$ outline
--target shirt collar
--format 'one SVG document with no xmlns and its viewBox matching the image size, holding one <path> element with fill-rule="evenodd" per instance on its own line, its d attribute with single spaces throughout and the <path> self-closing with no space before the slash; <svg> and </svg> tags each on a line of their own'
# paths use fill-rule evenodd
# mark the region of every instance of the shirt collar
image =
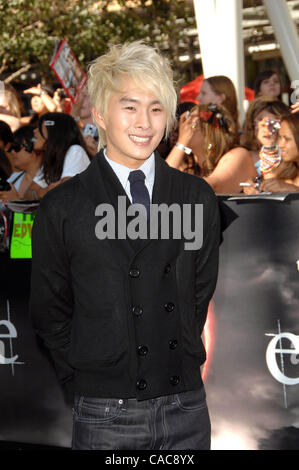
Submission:
<svg viewBox="0 0 299 470">
<path fill-rule="evenodd" d="M 108 158 L 106 153 L 106 149 L 104 149 L 104 155 L 106 159 L 116 174 L 123 187 L 125 188 L 128 182 L 129 173 L 134 170 L 116 162 Z M 145 176 L 145 183 L 147 183 L 152 187 L 154 183 L 155 171 L 155 162 L 154 153 L 152 153 L 150 157 L 138 168 L 144 172 Z"/>
</svg>

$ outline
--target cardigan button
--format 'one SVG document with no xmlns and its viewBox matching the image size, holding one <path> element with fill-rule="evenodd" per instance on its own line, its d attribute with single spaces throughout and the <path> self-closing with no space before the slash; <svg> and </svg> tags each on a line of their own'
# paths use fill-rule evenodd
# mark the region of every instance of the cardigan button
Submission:
<svg viewBox="0 0 299 470">
<path fill-rule="evenodd" d="M 170 381 L 171 385 L 175 386 L 179 384 L 180 380 L 180 377 L 178 376 L 172 376 L 170 379 Z"/>
<path fill-rule="evenodd" d="M 148 347 L 144 345 L 141 345 L 137 347 L 137 352 L 139 356 L 145 357 L 147 355 L 148 351 Z"/>
<path fill-rule="evenodd" d="M 174 303 L 170 302 L 169 302 L 165 304 L 164 307 L 167 312 L 171 312 L 173 311 L 175 307 Z"/>
<path fill-rule="evenodd" d="M 138 317 L 139 315 L 140 317 L 143 313 L 143 308 L 140 306 L 133 306 L 132 309 L 133 314 Z"/>
<path fill-rule="evenodd" d="M 141 391 L 146 389 L 147 387 L 147 382 L 143 379 L 139 379 L 136 383 L 136 385 L 137 389 Z"/>
<path fill-rule="evenodd" d="M 175 339 L 171 340 L 169 342 L 169 348 L 172 350 L 176 349 L 178 345 L 178 341 Z"/>
<path fill-rule="evenodd" d="M 169 273 L 171 270 L 171 265 L 169 264 L 167 264 L 164 269 L 164 273 L 166 274 L 170 274 Z"/>
<path fill-rule="evenodd" d="M 132 278 L 138 278 L 140 275 L 140 270 L 137 268 L 131 268 L 129 271 L 129 276 Z"/>
</svg>

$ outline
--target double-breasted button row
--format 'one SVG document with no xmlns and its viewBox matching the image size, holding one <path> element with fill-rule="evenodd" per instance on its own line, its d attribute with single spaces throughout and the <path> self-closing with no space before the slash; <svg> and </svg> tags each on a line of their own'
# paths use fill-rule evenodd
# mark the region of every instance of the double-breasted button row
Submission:
<svg viewBox="0 0 299 470">
<path fill-rule="evenodd" d="M 132 313 L 136 316 L 141 316 L 144 312 L 143 307 L 142 307 L 138 305 L 132 307 Z M 171 302 L 169 302 L 164 304 L 164 308 L 167 312 L 171 312 L 174 311 L 175 307 L 175 305 Z"/>
<path fill-rule="evenodd" d="M 138 379 L 136 383 L 136 388 L 141 391 L 144 391 L 148 386 L 147 381 L 143 379 Z M 170 377 L 169 381 L 172 386 L 175 386 L 179 384 L 180 382 L 180 377 L 176 375 Z"/>
<path fill-rule="evenodd" d="M 140 269 L 136 267 L 131 267 L 129 271 L 129 276 L 132 278 L 138 278 L 140 275 Z M 171 265 L 169 264 L 167 264 L 164 269 L 164 273 L 167 274 L 169 274 L 171 270 Z"/>
<path fill-rule="evenodd" d="M 137 348 L 137 352 L 139 356 L 145 357 L 148 354 L 149 350 L 147 346 L 145 345 L 139 345 Z M 173 339 L 169 341 L 169 348 L 172 350 L 176 349 L 178 346 L 178 341 L 175 339 Z"/>
</svg>

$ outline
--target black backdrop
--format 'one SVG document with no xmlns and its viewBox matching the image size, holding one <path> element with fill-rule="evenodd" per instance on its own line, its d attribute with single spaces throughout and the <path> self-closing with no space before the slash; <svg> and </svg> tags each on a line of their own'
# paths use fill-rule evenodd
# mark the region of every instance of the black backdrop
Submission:
<svg viewBox="0 0 299 470">
<path fill-rule="evenodd" d="M 282 200 L 259 198 L 219 198 L 225 228 L 220 253 L 220 267 L 218 284 L 210 309 L 204 335 L 209 358 L 203 370 L 212 424 L 212 449 L 299 449 L 299 383 L 288 384 L 283 382 L 299 380 L 299 350 L 291 354 L 299 334 L 299 274 L 297 261 L 299 257 L 299 199 L 291 195 Z M 28 310 L 30 271 L 30 260 L 11 260 L 8 251 L 0 252 L 0 375 L 1 379 L 0 396 L 0 442 L 14 442 L 38 444 L 69 448 L 71 443 L 71 409 L 66 405 L 49 357 L 36 338 L 31 326 Z M 282 382 L 275 377 L 275 367 L 282 373 Z M 267 348 L 276 341 L 276 352 Z M 292 334 L 289 338 L 284 338 L 284 333 Z M 265 357 L 269 350 L 268 363 Z"/>
</svg>

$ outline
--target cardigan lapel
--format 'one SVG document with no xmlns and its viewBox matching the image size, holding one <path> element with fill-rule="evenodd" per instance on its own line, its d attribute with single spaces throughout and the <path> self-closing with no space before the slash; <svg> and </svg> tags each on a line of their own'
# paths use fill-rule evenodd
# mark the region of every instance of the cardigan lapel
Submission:
<svg viewBox="0 0 299 470">
<path fill-rule="evenodd" d="M 123 196 L 123 201 L 127 210 L 131 203 L 117 177 L 105 158 L 102 150 L 94 156 L 89 166 L 85 171 L 78 175 L 86 193 L 93 204 L 95 210 L 101 204 L 109 204 L 113 206 L 115 215 L 115 228 L 118 229 L 118 197 Z M 128 243 L 127 238 L 120 238 L 112 239 L 108 238 L 113 253 L 117 255 L 119 260 L 120 261 L 124 259 L 124 254 L 126 260 L 130 259 L 134 253 L 134 249 L 131 243 Z"/>
</svg>

